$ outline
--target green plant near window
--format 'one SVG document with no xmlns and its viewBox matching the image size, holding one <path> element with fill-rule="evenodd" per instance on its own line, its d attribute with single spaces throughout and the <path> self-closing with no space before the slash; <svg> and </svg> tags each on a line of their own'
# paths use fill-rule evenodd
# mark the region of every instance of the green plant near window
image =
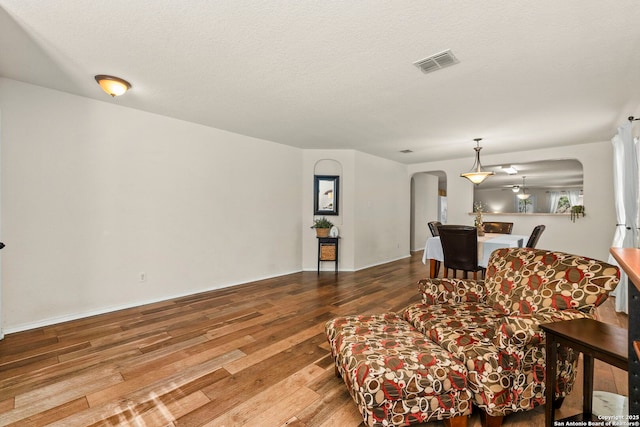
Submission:
<svg viewBox="0 0 640 427">
<path fill-rule="evenodd" d="M 575 205 L 571 207 L 571 219 L 574 223 L 576 219 L 580 217 L 580 216 L 584 217 L 586 215 L 584 206 L 582 205 Z"/>
</svg>

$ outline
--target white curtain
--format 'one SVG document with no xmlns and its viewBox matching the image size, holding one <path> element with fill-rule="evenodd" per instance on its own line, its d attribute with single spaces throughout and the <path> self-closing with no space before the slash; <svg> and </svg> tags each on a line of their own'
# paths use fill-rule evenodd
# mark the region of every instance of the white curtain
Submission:
<svg viewBox="0 0 640 427">
<path fill-rule="evenodd" d="M 550 208 L 549 213 L 556 213 L 561 195 L 561 192 L 556 191 L 552 191 L 550 192 L 549 193 L 549 204 Z"/>
<path fill-rule="evenodd" d="M 567 192 L 567 196 L 571 206 L 575 206 L 580 204 L 579 198 L 580 196 L 580 191 L 578 190 L 571 190 Z"/>
<path fill-rule="evenodd" d="M 631 122 L 625 122 L 618 130 L 618 134 L 612 139 L 614 160 L 613 170 L 614 176 L 614 198 L 617 220 L 612 247 L 625 247 L 634 248 L 638 247 L 638 226 L 639 200 L 638 196 L 639 186 L 639 174 L 638 170 L 639 158 L 637 139 L 633 141 Z M 628 287 L 626 274 L 621 271 L 621 282 L 612 294 L 616 297 L 615 311 L 628 313 Z M 611 255 L 608 262 L 617 264 Z"/>
</svg>

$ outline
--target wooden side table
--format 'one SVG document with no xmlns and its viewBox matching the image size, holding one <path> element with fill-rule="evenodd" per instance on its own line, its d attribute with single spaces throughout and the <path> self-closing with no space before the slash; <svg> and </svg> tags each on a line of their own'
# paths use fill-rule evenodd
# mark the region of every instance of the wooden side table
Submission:
<svg viewBox="0 0 640 427">
<path fill-rule="evenodd" d="M 319 275 L 320 269 L 320 265 L 322 261 L 330 261 L 335 263 L 335 273 L 339 272 L 338 271 L 339 247 L 339 241 L 340 237 L 317 237 L 318 241 L 318 261 L 317 272 Z"/>
<path fill-rule="evenodd" d="M 597 421 L 592 416 L 593 373 L 594 369 L 594 359 L 598 359 L 624 370 L 628 370 L 628 333 L 625 329 L 591 319 L 576 319 L 539 325 L 546 334 L 546 357 L 545 426 L 554 426 L 554 412 L 553 403 L 557 372 L 557 350 L 558 344 L 566 346 L 583 353 L 584 374 L 583 383 L 583 415 L 569 418 L 574 421 Z"/>
<path fill-rule="evenodd" d="M 629 333 L 628 337 L 630 345 L 629 352 L 629 413 L 636 421 L 640 415 L 640 249 L 636 248 L 617 248 L 611 247 L 610 251 L 622 269 L 628 276 L 628 283 Z M 626 286 L 625 282 L 620 282 L 619 286 Z"/>
</svg>

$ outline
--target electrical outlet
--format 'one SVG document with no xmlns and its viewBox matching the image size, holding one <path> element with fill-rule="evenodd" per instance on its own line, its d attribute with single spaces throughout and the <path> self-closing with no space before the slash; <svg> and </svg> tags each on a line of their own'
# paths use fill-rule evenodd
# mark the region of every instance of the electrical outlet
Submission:
<svg viewBox="0 0 640 427">
<path fill-rule="evenodd" d="M 145 282 L 147 277 L 145 272 L 140 272 L 139 275 L 139 282 Z"/>
</svg>

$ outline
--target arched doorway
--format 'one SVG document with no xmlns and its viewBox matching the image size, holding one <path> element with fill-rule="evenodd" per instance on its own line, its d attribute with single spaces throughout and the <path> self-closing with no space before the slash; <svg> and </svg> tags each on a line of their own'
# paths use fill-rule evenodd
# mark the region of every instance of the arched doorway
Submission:
<svg viewBox="0 0 640 427">
<path fill-rule="evenodd" d="M 428 229 L 428 222 L 433 221 L 447 222 L 446 213 L 446 192 L 447 180 L 445 171 L 435 171 L 421 172 L 414 174 L 411 178 L 411 218 L 410 222 L 411 230 L 410 246 L 412 251 L 418 251 L 424 249 L 425 240 L 431 235 Z"/>
</svg>

